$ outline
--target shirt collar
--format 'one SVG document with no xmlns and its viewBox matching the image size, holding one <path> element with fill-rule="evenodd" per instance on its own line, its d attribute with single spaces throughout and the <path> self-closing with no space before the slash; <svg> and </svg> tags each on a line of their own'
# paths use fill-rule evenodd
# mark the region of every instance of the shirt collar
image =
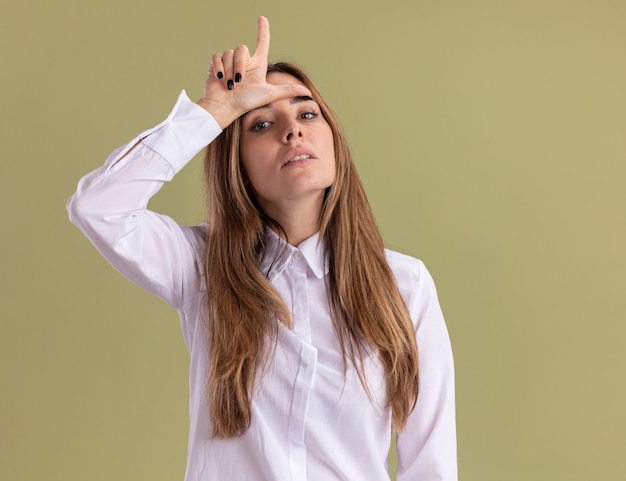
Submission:
<svg viewBox="0 0 626 481">
<path fill-rule="evenodd" d="M 261 260 L 261 268 L 264 273 L 269 273 L 270 279 L 281 273 L 287 266 L 292 258 L 297 258 L 299 253 L 301 253 L 314 275 L 320 280 L 327 273 L 329 269 L 324 240 L 319 238 L 319 233 L 314 234 L 295 247 L 287 243 L 270 228 L 266 226 L 266 250 L 265 254 Z"/>
<path fill-rule="evenodd" d="M 324 275 L 328 273 L 328 263 L 324 240 L 319 238 L 319 232 L 318 232 L 298 245 L 298 249 L 304 256 L 310 268 L 317 278 L 321 279 Z"/>
</svg>

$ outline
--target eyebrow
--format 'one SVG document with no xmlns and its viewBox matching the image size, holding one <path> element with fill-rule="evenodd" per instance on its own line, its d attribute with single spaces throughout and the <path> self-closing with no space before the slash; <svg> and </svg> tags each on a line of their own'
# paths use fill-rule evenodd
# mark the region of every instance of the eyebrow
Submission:
<svg viewBox="0 0 626 481">
<path fill-rule="evenodd" d="M 296 96 L 289 99 L 289 103 L 292 104 L 296 104 L 302 102 L 310 101 L 314 101 L 314 99 L 310 96 Z M 246 115 L 257 110 L 263 109 L 270 108 L 272 104 L 270 103 L 269 103 L 253 109 L 246 113 Z"/>
</svg>

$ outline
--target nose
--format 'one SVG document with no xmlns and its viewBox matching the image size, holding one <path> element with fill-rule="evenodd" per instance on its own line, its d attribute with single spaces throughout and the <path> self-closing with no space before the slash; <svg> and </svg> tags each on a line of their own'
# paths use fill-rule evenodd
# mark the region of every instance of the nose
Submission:
<svg viewBox="0 0 626 481">
<path fill-rule="evenodd" d="M 293 122 L 295 123 L 290 124 L 285 131 L 284 136 L 284 138 L 285 142 L 289 142 L 295 139 L 300 139 L 303 135 L 303 134 L 300 127 L 297 123 Z"/>
</svg>

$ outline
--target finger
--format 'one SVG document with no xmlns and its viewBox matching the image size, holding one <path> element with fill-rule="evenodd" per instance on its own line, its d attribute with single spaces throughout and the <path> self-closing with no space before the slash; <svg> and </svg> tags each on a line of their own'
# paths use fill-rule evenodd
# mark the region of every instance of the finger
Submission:
<svg viewBox="0 0 626 481">
<path fill-rule="evenodd" d="M 228 89 L 231 90 L 235 87 L 233 82 L 234 76 L 233 68 L 234 50 L 230 49 L 224 52 L 222 56 L 222 60 L 224 69 L 224 77 L 227 83 Z"/>
<path fill-rule="evenodd" d="M 222 59 L 222 55 L 218 53 L 214 53 L 212 57 L 211 64 L 212 70 L 213 68 L 213 73 L 218 79 L 222 79 L 224 76 L 224 67 Z"/>
<path fill-rule="evenodd" d="M 255 52 L 255 56 L 259 55 L 265 58 L 267 58 L 269 54 L 270 42 L 270 31 L 269 22 L 266 17 L 261 16 L 258 20 L 258 31 Z"/>
<path fill-rule="evenodd" d="M 239 45 L 236 49 L 234 53 L 233 67 L 234 77 L 235 82 L 237 83 L 242 81 L 245 74 L 247 65 L 250 58 L 248 47 L 245 45 Z"/>
</svg>

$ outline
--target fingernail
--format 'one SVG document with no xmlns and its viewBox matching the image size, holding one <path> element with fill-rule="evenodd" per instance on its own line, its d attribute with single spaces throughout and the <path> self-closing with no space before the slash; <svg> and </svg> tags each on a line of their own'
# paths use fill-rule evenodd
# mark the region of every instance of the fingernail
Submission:
<svg viewBox="0 0 626 481">
<path fill-rule="evenodd" d="M 233 90 L 234 88 L 234 84 L 232 79 L 229 79 L 227 82 L 227 86 L 229 90 Z"/>
<path fill-rule="evenodd" d="M 224 75 L 223 76 L 223 72 L 219 71 L 217 73 L 217 77 L 218 79 L 222 79 Z"/>
<path fill-rule="evenodd" d="M 237 83 L 241 82 L 242 78 L 242 75 L 240 73 L 236 73 L 235 78 L 235 82 Z"/>
</svg>

